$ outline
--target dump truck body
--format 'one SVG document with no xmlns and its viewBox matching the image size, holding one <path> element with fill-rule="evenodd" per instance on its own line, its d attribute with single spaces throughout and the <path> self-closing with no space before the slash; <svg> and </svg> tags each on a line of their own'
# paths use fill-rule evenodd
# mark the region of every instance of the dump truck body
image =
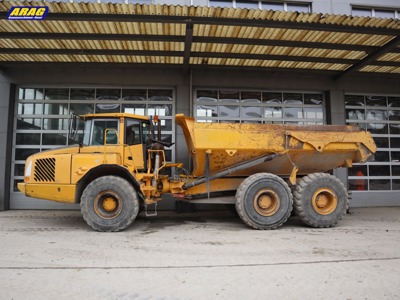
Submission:
<svg viewBox="0 0 400 300">
<path fill-rule="evenodd" d="M 317 172 L 322 172 L 339 167 L 349 167 L 352 163 L 365 162 L 377 150 L 371 134 L 353 126 L 321 125 L 287 125 L 220 123 L 198 123 L 192 118 L 177 114 L 176 122 L 182 127 L 190 155 L 192 156 L 194 169 L 191 175 L 196 176 L 204 176 L 206 153 L 210 154 L 210 173 L 229 167 L 241 162 L 272 153 L 286 153 L 273 160 L 242 171 L 236 175 L 248 176 L 260 172 L 268 172 L 283 176 L 290 175 L 294 165 L 298 167 L 298 174 L 302 175 Z"/>
<path fill-rule="evenodd" d="M 353 163 L 365 162 L 375 153 L 376 147 L 371 134 L 353 126 L 323 125 L 288 125 L 254 124 L 222 123 L 197 123 L 193 118 L 182 115 L 176 115 L 176 122 L 182 127 L 186 141 L 193 163 L 193 170 L 192 174 L 194 178 L 205 176 L 205 169 L 211 174 L 223 169 L 229 169 L 243 162 L 248 161 L 270 154 L 280 154 L 271 160 L 265 161 L 233 173 L 222 181 L 211 183 L 210 190 L 236 189 L 240 181 L 236 177 L 244 178 L 257 173 L 266 172 L 278 175 L 285 178 L 291 175 L 301 176 L 317 172 L 325 172 L 340 167 L 351 167 Z M 206 189 L 205 184 L 199 187 L 186 190 L 187 194 L 205 193 Z"/>
<path fill-rule="evenodd" d="M 133 222 L 142 206 L 148 216 L 148 206 L 162 200 L 162 195 L 168 193 L 180 201 L 196 201 L 201 199 L 203 203 L 218 203 L 218 199 L 228 196 L 234 201 L 238 214 L 246 224 L 257 229 L 275 229 L 287 220 L 293 207 L 305 223 L 315 227 L 329 227 L 337 224 L 347 207 L 347 191 L 341 182 L 332 175 L 324 173 L 338 167 L 351 167 L 354 162 L 366 162 L 377 149 L 370 134 L 352 126 L 329 126 L 208 123 L 196 123 L 193 118 L 177 115 L 176 123 L 182 127 L 193 166 L 191 173 L 184 169 L 182 163 L 167 163 L 164 148 L 171 145 L 161 139 L 161 126 L 157 119 L 153 122 L 147 117 L 120 113 L 82 116 L 86 123 L 83 143 L 78 146 L 65 147 L 32 155 L 26 162 L 24 182 L 17 187 L 28 196 L 66 203 L 80 203 L 83 217 L 92 228 L 101 231 L 120 231 Z M 176 169 L 174 176 L 165 175 L 164 171 L 170 168 Z"/>
</svg>

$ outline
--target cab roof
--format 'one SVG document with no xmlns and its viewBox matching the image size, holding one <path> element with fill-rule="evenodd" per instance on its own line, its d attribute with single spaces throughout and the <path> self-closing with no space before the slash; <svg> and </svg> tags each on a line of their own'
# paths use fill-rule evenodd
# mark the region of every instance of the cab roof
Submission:
<svg viewBox="0 0 400 300">
<path fill-rule="evenodd" d="M 104 118 L 120 118 L 122 117 L 127 118 L 131 118 L 148 121 L 150 118 L 147 116 L 138 115 L 127 113 L 102 113 L 98 114 L 87 114 L 80 116 L 84 119 Z"/>
</svg>

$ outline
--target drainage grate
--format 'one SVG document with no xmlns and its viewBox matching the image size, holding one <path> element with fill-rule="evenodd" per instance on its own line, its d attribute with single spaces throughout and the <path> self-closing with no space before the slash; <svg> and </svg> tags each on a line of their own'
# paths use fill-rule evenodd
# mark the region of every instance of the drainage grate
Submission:
<svg viewBox="0 0 400 300">
<path fill-rule="evenodd" d="M 47 158 L 43 159 L 38 159 L 35 164 L 34 179 L 37 182 L 54 182 L 55 180 L 55 167 L 56 159 L 54 158 Z"/>
</svg>

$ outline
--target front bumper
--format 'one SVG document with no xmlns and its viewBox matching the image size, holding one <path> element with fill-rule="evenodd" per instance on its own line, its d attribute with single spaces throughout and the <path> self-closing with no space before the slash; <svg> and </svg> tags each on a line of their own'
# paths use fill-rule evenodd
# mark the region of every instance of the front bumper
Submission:
<svg viewBox="0 0 400 300">
<path fill-rule="evenodd" d="M 22 182 L 17 184 L 18 190 L 24 194 L 25 194 L 25 188 L 26 184 Z"/>
<path fill-rule="evenodd" d="M 75 197 L 76 185 L 48 184 L 36 184 L 18 183 L 17 188 L 24 194 L 29 197 L 58 202 L 65 203 L 75 203 Z"/>
</svg>

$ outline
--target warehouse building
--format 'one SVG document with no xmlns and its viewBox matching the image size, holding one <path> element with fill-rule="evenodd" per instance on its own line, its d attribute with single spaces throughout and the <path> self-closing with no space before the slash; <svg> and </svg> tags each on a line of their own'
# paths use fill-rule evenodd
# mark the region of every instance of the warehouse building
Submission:
<svg viewBox="0 0 400 300">
<path fill-rule="evenodd" d="M 190 163 L 183 134 L 174 124 L 174 114 L 181 113 L 194 116 L 199 122 L 284 123 L 313 124 L 352 124 L 372 132 L 378 148 L 375 161 L 349 169 L 335 169 L 335 175 L 345 182 L 352 192 L 351 206 L 400 205 L 400 6 L 397 0 L 372 0 L 256 1 L 242 0 L 129 1 L 93 1 L 86 2 L 66 1 L 57 2 L 1 1 L 0 6 L 0 135 L 2 142 L 0 146 L 0 210 L 15 209 L 71 208 L 62 204 L 26 198 L 17 189 L 17 183 L 23 180 L 25 159 L 33 153 L 74 143 L 68 139 L 68 116 L 72 113 L 127 112 L 145 115 L 159 115 L 162 121 L 163 139 L 176 143 L 167 152 L 168 160 L 184 162 L 188 168 Z M 47 6 L 49 11 L 44 20 L 8 20 L 7 15 L 13 5 Z"/>
</svg>

